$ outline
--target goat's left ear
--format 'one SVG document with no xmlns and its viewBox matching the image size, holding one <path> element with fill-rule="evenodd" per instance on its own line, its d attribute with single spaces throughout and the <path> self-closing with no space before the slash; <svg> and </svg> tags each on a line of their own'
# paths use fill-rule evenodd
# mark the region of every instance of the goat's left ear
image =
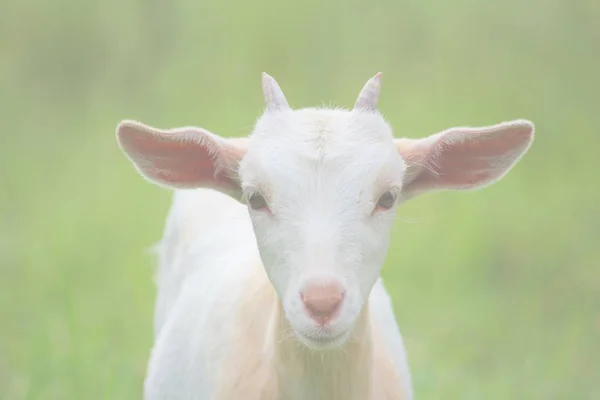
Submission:
<svg viewBox="0 0 600 400">
<path fill-rule="evenodd" d="M 498 124 L 493 126 L 474 128 L 452 128 L 423 139 L 396 139 L 396 145 L 399 153 L 405 160 L 407 168 L 402 191 L 405 200 L 422 193 L 433 190 L 463 190 L 476 189 L 498 181 L 514 166 L 530 147 L 534 137 L 534 124 L 523 119 Z"/>
</svg>

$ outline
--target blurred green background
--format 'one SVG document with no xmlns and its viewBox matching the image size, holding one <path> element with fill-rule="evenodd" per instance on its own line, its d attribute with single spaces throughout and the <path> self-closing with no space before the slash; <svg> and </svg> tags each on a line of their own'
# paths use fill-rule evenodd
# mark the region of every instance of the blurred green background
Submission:
<svg viewBox="0 0 600 400">
<path fill-rule="evenodd" d="M 293 107 L 333 104 L 350 107 L 364 82 L 379 70 L 385 72 L 380 107 L 399 136 L 420 137 L 455 125 L 487 125 L 520 117 L 536 122 L 536 141 L 521 163 L 499 184 L 474 193 L 436 193 L 417 198 L 401 209 L 384 273 L 407 345 L 417 399 L 600 399 L 600 23 L 600 3 L 596 0 L 413 1 L 304 1 L 206 2 L 195 0 L 101 1 L 3 1 L 0 16 L 0 399 L 139 399 L 152 340 L 153 260 L 145 250 L 160 238 L 171 194 L 142 180 L 117 147 L 113 132 L 120 119 L 136 119 L 161 128 L 196 124 L 228 137 L 246 135 L 263 108 L 259 73 L 266 70 L 278 80 Z"/>
</svg>

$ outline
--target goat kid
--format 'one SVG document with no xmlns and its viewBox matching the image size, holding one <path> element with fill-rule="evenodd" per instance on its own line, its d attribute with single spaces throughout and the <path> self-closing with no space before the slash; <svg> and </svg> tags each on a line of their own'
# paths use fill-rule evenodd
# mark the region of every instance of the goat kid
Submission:
<svg viewBox="0 0 600 400">
<path fill-rule="evenodd" d="M 348 400 L 412 399 L 412 386 L 404 345 L 394 316 L 390 298 L 380 279 L 397 205 L 432 190 L 463 190 L 480 188 L 501 179 L 528 150 L 534 138 L 534 126 L 530 121 L 518 120 L 480 128 L 453 128 L 422 139 L 394 138 L 392 130 L 377 109 L 381 79 L 380 72 L 365 84 L 352 110 L 316 108 L 292 110 L 275 79 L 264 73 L 262 79 L 266 108 L 248 138 L 223 138 L 197 126 L 162 130 L 128 119 L 117 127 L 117 142 L 141 175 L 156 184 L 176 190 L 162 241 L 158 244 L 157 298 L 155 314 L 155 339 L 144 387 L 145 399 Z"/>
</svg>

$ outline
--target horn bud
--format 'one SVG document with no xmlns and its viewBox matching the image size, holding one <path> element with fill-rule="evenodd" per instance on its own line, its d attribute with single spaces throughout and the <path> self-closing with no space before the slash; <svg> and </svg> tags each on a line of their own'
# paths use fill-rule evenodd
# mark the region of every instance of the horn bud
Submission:
<svg viewBox="0 0 600 400">
<path fill-rule="evenodd" d="M 268 73 L 262 72 L 262 86 L 263 94 L 265 102 L 267 109 L 273 110 L 290 109 L 289 105 L 280 87 L 274 78 L 267 74 Z"/>
<path fill-rule="evenodd" d="M 378 102 L 380 93 L 381 81 L 382 73 L 378 72 L 375 76 L 368 80 L 359 94 L 354 106 L 354 110 L 376 110 L 378 106 Z"/>
</svg>

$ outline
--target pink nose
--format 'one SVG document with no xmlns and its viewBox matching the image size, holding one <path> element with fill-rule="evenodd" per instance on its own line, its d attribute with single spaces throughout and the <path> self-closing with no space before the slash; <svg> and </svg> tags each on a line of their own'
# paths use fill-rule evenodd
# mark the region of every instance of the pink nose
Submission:
<svg viewBox="0 0 600 400">
<path fill-rule="evenodd" d="M 320 324 L 325 324 L 335 317 L 340 307 L 342 301 L 344 297 L 344 293 L 338 285 L 332 284 L 326 284 L 320 285 L 314 284 L 306 287 L 300 294 L 302 300 L 308 312 L 313 319 Z"/>
</svg>

